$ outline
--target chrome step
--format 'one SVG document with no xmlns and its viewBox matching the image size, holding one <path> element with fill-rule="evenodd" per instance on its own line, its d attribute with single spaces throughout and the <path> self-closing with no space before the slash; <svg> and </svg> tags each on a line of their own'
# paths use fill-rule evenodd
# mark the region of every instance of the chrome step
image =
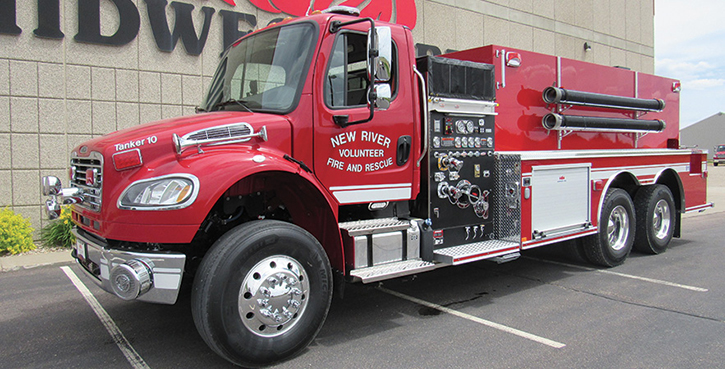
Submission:
<svg viewBox="0 0 725 369">
<path fill-rule="evenodd" d="M 513 261 L 519 258 L 521 254 L 517 251 L 515 252 L 506 254 L 496 257 L 489 259 L 488 260 L 501 264 L 508 262 Z"/>
<path fill-rule="evenodd" d="M 400 220 L 396 218 L 382 218 L 380 219 L 376 219 L 364 220 L 340 223 L 339 225 L 341 229 L 347 230 L 348 234 L 353 237 L 360 235 L 367 234 L 383 233 L 404 230 L 411 227 L 411 220 Z"/>
<path fill-rule="evenodd" d="M 389 263 L 376 266 L 351 270 L 350 275 L 359 279 L 364 283 L 368 283 L 414 274 L 431 270 L 436 268 L 436 264 L 420 260 L 406 260 L 397 262 Z"/>
<path fill-rule="evenodd" d="M 489 240 L 484 241 L 434 250 L 434 259 L 439 262 L 451 265 L 457 265 L 480 260 L 493 258 L 509 254 L 515 253 L 519 251 L 519 243 L 500 240 Z"/>
</svg>

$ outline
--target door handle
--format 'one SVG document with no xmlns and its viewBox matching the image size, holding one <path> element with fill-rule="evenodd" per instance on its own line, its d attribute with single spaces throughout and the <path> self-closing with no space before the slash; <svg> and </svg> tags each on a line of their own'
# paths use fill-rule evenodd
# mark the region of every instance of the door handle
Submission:
<svg viewBox="0 0 725 369">
<path fill-rule="evenodd" d="M 397 148 L 396 162 L 398 166 L 402 166 L 406 164 L 409 159 L 410 155 L 412 139 L 409 135 L 398 137 Z"/>
</svg>

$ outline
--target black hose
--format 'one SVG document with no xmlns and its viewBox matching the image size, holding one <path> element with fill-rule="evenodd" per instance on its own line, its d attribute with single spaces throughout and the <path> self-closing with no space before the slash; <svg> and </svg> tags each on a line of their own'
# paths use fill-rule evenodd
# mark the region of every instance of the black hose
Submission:
<svg viewBox="0 0 725 369">
<path fill-rule="evenodd" d="M 645 99 L 619 96 L 577 91 L 554 87 L 547 87 L 542 93 L 542 97 L 545 102 L 549 104 L 565 104 L 589 106 L 620 109 L 626 109 L 646 111 L 662 111 L 665 107 L 665 102 L 660 99 Z"/>
<path fill-rule="evenodd" d="M 666 127 L 666 123 L 662 120 L 644 120 L 620 118 L 609 118 L 578 116 L 567 116 L 551 113 L 543 117 L 542 124 L 546 130 L 567 130 L 565 129 L 592 130 L 633 131 L 645 131 L 662 132 Z"/>
</svg>

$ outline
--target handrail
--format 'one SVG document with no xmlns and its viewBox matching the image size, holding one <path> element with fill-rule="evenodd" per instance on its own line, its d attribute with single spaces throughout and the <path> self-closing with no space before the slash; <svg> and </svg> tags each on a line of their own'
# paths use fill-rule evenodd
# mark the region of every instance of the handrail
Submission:
<svg viewBox="0 0 725 369">
<path fill-rule="evenodd" d="M 417 166 L 420 167 L 422 161 L 426 154 L 428 150 L 428 133 L 429 129 L 428 114 L 428 103 L 427 90 L 424 77 L 417 69 L 414 65 L 413 70 L 418 77 L 420 82 L 421 96 L 423 103 L 423 110 L 422 114 L 423 124 L 422 132 L 423 140 L 423 147 L 420 156 L 417 161 Z"/>
</svg>

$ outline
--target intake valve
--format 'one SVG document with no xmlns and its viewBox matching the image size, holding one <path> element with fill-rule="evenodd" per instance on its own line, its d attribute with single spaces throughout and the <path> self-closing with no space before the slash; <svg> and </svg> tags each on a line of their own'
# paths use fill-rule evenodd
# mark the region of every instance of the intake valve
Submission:
<svg viewBox="0 0 725 369">
<path fill-rule="evenodd" d="M 450 170 L 460 171 L 463 165 L 463 161 L 446 155 L 439 158 L 439 167 L 446 167 Z"/>
</svg>

